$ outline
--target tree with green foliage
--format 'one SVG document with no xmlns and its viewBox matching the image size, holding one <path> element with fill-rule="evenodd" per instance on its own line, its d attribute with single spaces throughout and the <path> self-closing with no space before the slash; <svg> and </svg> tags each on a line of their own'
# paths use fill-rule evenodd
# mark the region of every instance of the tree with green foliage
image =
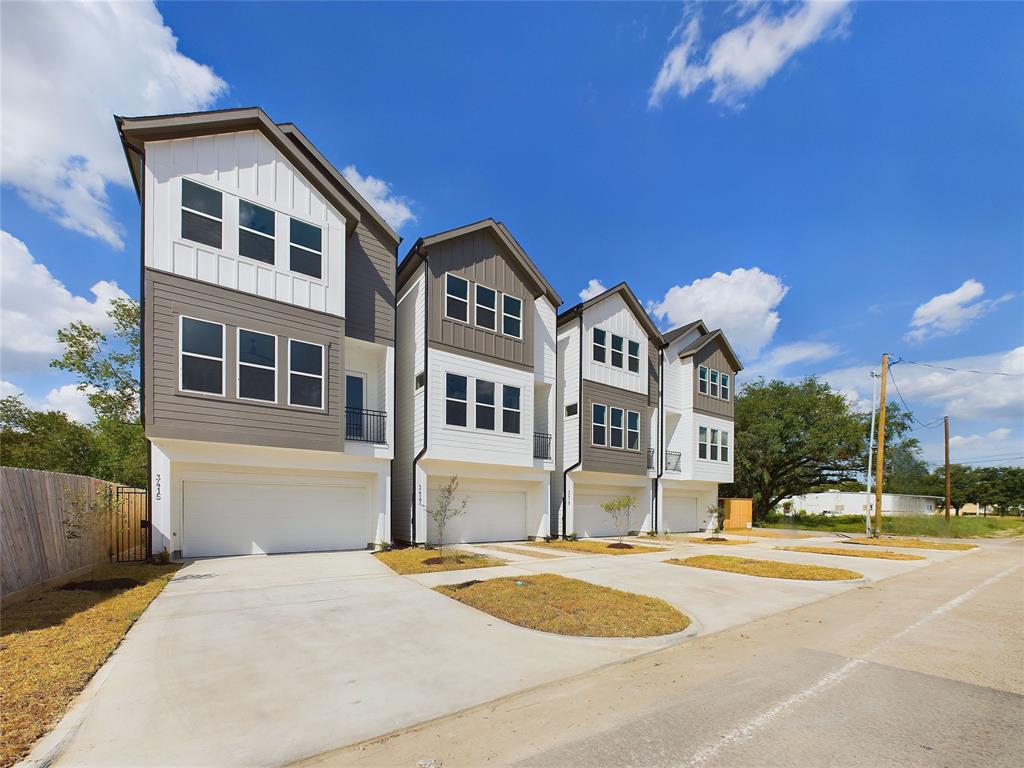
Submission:
<svg viewBox="0 0 1024 768">
<path fill-rule="evenodd" d="M 95 436 L 91 429 L 70 419 L 65 413 L 58 411 L 33 411 L 21 401 L 21 395 L 4 397 L 0 402 L 0 463 L 9 466 L 82 475 L 93 475 L 98 453 Z"/>
</svg>

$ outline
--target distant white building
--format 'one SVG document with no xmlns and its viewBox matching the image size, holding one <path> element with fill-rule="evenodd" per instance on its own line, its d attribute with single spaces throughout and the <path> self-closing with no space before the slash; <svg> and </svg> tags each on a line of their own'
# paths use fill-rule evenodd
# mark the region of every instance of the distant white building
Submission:
<svg viewBox="0 0 1024 768">
<path fill-rule="evenodd" d="M 786 499 L 780 505 L 791 502 L 792 512 L 813 515 L 861 515 L 874 510 L 874 494 L 869 498 L 865 492 L 830 491 L 811 493 Z M 934 514 L 943 510 L 945 501 L 942 497 L 918 495 L 882 493 L 882 515 L 925 515 Z"/>
</svg>

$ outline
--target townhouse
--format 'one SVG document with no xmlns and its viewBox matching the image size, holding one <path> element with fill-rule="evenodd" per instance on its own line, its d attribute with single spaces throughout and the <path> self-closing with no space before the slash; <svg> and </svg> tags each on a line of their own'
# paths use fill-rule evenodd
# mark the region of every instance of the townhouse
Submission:
<svg viewBox="0 0 1024 768">
<path fill-rule="evenodd" d="M 551 527 L 550 505 L 556 369 L 555 322 L 561 299 L 504 224 L 488 219 L 418 240 L 398 267 L 396 394 L 396 441 L 393 473 L 392 526 L 395 541 L 423 544 L 436 541 L 437 533 L 427 511 L 435 506 L 438 490 L 454 475 L 460 479 L 456 502 L 467 501 L 466 512 L 448 525 L 445 542 L 520 540 L 547 535 Z"/>
<path fill-rule="evenodd" d="M 390 478 L 393 444 L 395 317 L 394 302 L 395 262 L 400 238 L 293 124 L 275 124 L 261 109 L 250 108 L 177 115 L 115 119 L 141 206 L 142 408 L 145 431 L 151 447 L 150 520 L 152 552 L 184 557 L 362 548 L 390 538 Z"/>
</svg>

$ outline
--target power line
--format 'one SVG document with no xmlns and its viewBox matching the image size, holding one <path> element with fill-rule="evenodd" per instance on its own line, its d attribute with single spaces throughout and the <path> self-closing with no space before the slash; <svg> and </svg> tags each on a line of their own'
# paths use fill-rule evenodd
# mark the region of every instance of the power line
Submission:
<svg viewBox="0 0 1024 768">
<path fill-rule="evenodd" d="M 1015 377 L 1024 377 L 1024 373 L 986 371 L 971 369 L 950 367 L 914 361 L 901 358 L 896 362 L 901 362 L 930 368 L 954 372 L 967 373 L 982 375 L 995 375 Z"/>
<path fill-rule="evenodd" d="M 1004 458 L 1000 458 L 977 460 L 952 461 L 951 464 L 956 465 L 970 465 L 985 464 L 995 462 L 1006 462 L 1020 459 L 1024 459 L 1024 455 L 1020 455 L 1018 456 L 1009 456 Z M 942 466 L 944 462 L 924 461 L 924 463 L 935 467 Z"/>
<path fill-rule="evenodd" d="M 943 422 L 941 418 L 929 423 L 925 423 L 921 421 L 916 417 L 904 398 L 901 393 L 891 368 L 902 361 L 898 360 L 890 366 L 888 372 L 901 402 L 912 420 L 924 428 L 934 428 Z"/>
</svg>

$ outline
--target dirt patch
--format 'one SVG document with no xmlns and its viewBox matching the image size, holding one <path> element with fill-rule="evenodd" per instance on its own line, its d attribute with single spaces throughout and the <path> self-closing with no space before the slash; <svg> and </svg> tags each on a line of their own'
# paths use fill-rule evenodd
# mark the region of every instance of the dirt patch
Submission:
<svg viewBox="0 0 1024 768">
<path fill-rule="evenodd" d="M 59 589 L 66 590 L 74 590 L 106 592 L 133 588 L 143 583 L 131 578 L 112 578 L 111 579 L 78 581 L 69 583 L 64 585 Z"/>
</svg>

